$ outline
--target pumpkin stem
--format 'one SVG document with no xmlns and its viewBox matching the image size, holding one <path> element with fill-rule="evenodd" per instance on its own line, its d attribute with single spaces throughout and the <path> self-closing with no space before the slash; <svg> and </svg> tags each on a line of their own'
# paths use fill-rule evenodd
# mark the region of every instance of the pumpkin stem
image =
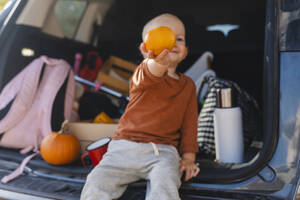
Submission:
<svg viewBox="0 0 300 200">
<path fill-rule="evenodd" d="M 68 120 L 65 120 L 62 124 L 61 128 L 59 132 L 59 133 L 64 134 L 66 134 L 68 132 L 68 128 L 67 123 L 68 125 Z"/>
</svg>

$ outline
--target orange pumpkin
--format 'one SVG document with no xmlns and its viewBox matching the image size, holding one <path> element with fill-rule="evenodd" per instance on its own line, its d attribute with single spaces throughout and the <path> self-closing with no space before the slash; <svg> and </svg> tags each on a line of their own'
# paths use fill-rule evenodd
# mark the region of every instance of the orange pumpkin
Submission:
<svg viewBox="0 0 300 200">
<path fill-rule="evenodd" d="M 58 132 L 53 132 L 46 136 L 42 141 L 40 148 L 40 152 L 42 157 L 47 163 L 55 165 L 59 165 L 66 164 L 70 163 L 74 161 L 79 157 L 80 153 L 80 143 L 78 139 L 74 135 L 70 134 L 66 134 L 65 127 L 66 122 L 64 122 L 62 126 L 62 130 Z"/>
<path fill-rule="evenodd" d="M 176 39 L 174 32 L 169 28 L 168 27 L 160 26 L 160 27 L 150 30 L 145 37 L 145 46 L 147 51 L 152 50 L 154 55 L 156 56 L 160 54 L 164 49 L 168 49 L 171 51 L 175 45 Z"/>
</svg>

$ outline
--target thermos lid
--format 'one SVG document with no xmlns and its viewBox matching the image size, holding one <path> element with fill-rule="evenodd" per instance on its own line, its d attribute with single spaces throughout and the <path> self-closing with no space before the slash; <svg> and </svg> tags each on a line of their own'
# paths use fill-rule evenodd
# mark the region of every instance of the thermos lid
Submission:
<svg viewBox="0 0 300 200">
<path fill-rule="evenodd" d="M 225 88 L 217 90 L 217 107 L 222 108 L 229 108 L 233 107 L 232 98 L 232 89 L 230 88 Z"/>
</svg>

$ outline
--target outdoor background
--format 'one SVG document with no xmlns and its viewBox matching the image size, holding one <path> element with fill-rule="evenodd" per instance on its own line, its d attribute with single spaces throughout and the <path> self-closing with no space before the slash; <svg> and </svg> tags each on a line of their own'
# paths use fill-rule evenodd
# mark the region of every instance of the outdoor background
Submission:
<svg viewBox="0 0 300 200">
<path fill-rule="evenodd" d="M 0 10 L 1 12 L 3 8 L 8 1 L 11 1 L 9 0 L 0 0 Z"/>
</svg>

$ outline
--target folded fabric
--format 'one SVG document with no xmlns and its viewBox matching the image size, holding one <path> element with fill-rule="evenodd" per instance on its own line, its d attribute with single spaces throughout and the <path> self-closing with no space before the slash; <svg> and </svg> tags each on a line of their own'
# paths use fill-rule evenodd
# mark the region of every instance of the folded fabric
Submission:
<svg viewBox="0 0 300 200">
<path fill-rule="evenodd" d="M 195 83 L 202 74 L 203 73 L 210 68 L 207 61 L 208 59 L 212 60 L 213 59 L 213 55 L 212 53 L 207 51 L 208 52 L 204 52 L 198 60 L 187 70 L 184 74 L 188 76 L 189 76 Z"/>
</svg>

